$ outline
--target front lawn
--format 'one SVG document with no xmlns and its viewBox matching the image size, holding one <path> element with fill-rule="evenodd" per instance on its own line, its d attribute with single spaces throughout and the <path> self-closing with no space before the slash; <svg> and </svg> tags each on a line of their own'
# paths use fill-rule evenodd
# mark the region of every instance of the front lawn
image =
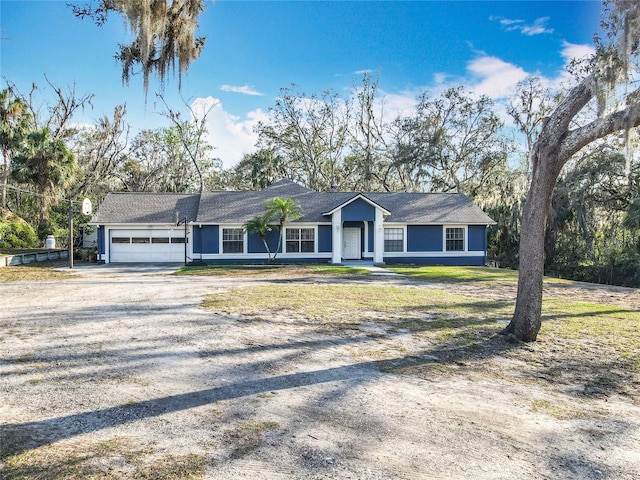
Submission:
<svg viewBox="0 0 640 480">
<path fill-rule="evenodd" d="M 327 264 L 296 265 L 284 264 L 227 265 L 219 264 L 204 264 L 206 265 L 188 266 L 184 266 L 175 272 L 176 275 L 231 276 L 273 276 L 292 277 L 298 275 L 361 275 L 370 273 L 368 269 L 353 267 L 339 266 Z"/>
<path fill-rule="evenodd" d="M 536 343 L 522 344 L 499 334 L 512 317 L 515 299 L 483 298 L 482 293 L 505 287 L 512 291 L 517 281 L 515 272 L 477 268 L 410 269 L 402 267 L 401 273 L 418 272 L 418 277 L 441 281 L 453 278 L 477 283 L 478 287 L 457 291 L 456 282 L 447 290 L 411 285 L 354 285 L 344 281 L 337 284 L 270 284 L 235 288 L 207 295 L 203 304 L 207 310 L 243 317 L 248 321 L 267 324 L 292 322 L 297 326 L 325 333 L 375 336 L 378 347 L 356 352 L 357 361 L 382 361 L 380 367 L 385 371 L 429 377 L 438 372 L 464 369 L 470 373 L 531 381 L 556 382 L 573 388 L 622 393 L 636 398 L 640 376 L 640 311 L 634 306 L 607 305 L 590 301 L 591 290 L 585 287 L 585 297 L 577 296 L 573 289 L 563 297 L 545 297 L 543 304 L 543 326 Z M 485 359 L 501 357 L 521 362 L 522 368 L 510 372 L 492 367 Z M 496 286 L 496 279 L 507 285 Z"/>
<path fill-rule="evenodd" d="M 388 266 L 389 270 L 418 279 L 426 281 L 437 281 L 476 282 L 486 283 L 499 282 L 513 282 L 518 280 L 518 272 L 514 270 L 485 267 L 471 267 L 465 266 L 461 267 L 451 266 L 420 266 L 411 265 L 407 266 Z"/>
<path fill-rule="evenodd" d="M 29 264 L 25 265 L 0 267 L 0 283 L 7 282 L 30 281 L 53 281 L 68 278 L 69 273 L 64 271 L 56 270 L 49 266 L 44 266 L 41 264 Z"/>
</svg>

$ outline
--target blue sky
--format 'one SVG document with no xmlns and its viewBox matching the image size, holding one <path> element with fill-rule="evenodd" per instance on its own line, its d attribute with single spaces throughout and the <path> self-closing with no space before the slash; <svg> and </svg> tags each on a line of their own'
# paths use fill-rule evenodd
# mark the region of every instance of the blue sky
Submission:
<svg viewBox="0 0 640 480">
<path fill-rule="evenodd" d="M 238 161 L 243 153 L 251 151 L 255 137 L 252 126 L 273 106 L 280 89 L 294 83 L 309 94 L 331 88 L 344 93 L 358 80 L 361 71 L 375 71 L 380 77 L 380 88 L 385 97 L 385 118 L 410 109 L 418 93 L 428 90 L 436 94 L 449 86 L 464 85 L 478 94 L 486 94 L 500 102 L 511 94 L 516 83 L 532 73 L 541 77 L 550 85 L 556 85 L 564 76 L 564 68 L 570 57 L 588 53 L 599 19 L 600 1 L 340 1 L 242 1 L 220 0 L 206 3 L 206 11 L 200 18 L 199 34 L 208 37 L 203 53 L 182 79 L 182 97 L 190 102 L 216 105 L 209 117 L 210 140 L 227 167 Z M 113 14 L 101 29 L 88 20 L 77 20 L 66 5 L 70 0 L 1 0 L 0 68 L 2 77 L 27 92 L 33 82 L 41 85 L 42 101 L 47 101 L 44 74 L 59 87 L 74 85 L 77 93 L 95 93 L 94 108 L 79 114 L 75 121 L 89 124 L 104 114 L 110 115 L 117 104 L 127 103 L 128 117 L 134 131 L 168 125 L 160 115 L 154 94 L 161 89 L 153 80 L 146 103 L 140 74 L 132 78 L 129 87 L 122 87 L 120 67 L 113 58 L 118 43 L 130 39 L 121 18 Z M 182 106 L 176 77 L 168 80 L 164 92 L 172 108 Z"/>
</svg>

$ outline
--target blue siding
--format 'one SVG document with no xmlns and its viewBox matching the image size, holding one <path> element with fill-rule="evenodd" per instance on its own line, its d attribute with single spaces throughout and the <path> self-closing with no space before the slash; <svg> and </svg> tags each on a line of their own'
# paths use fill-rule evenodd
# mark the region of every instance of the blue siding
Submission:
<svg viewBox="0 0 640 480">
<path fill-rule="evenodd" d="M 342 221 L 371 221 L 375 220 L 375 207 L 362 199 L 358 199 L 342 208 Z"/>
<path fill-rule="evenodd" d="M 409 225 L 407 228 L 407 252 L 422 252 L 443 251 L 443 226 L 421 225 Z"/>
<path fill-rule="evenodd" d="M 323 253 L 327 253 L 332 251 L 332 227 L 329 225 L 319 225 L 318 228 L 318 252 Z"/>
<path fill-rule="evenodd" d="M 103 226 L 98 226 L 97 231 L 97 253 L 100 255 L 105 254 L 105 227 Z"/>
<path fill-rule="evenodd" d="M 193 254 L 200 254 L 202 249 L 202 226 L 192 226 L 192 236 Z"/>
<path fill-rule="evenodd" d="M 219 254 L 219 225 L 205 225 L 202 228 L 201 236 L 202 234 L 201 243 L 201 253 L 206 254 Z"/>
<path fill-rule="evenodd" d="M 374 222 L 370 221 L 368 223 L 368 253 L 373 253 L 375 244 L 374 241 Z"/>
<path fill-rule="evenodd" d="M 484 252 L 486 249 L 486 227 L 482 226 L 470 225 L 468 228 L 468 251 L 479 251 Z"/>
<path fill-rule="evenodd" d="M 343 228 L 363 228 L 364 224 L 362 221 L 344 221 L 343 224 Z"/>
<path fill-rule="evenodd" d="M 248 253 L 267 253 L 264 243 L 258 234 L 248 235 L 248 242 L 247 249 Z M 279 228 L 275 227 L 271 232 L 267 232 L 266 236 L 266 240 L 269 246 L 271 253 L 274 253 L 278 246 L 279 232 Z M 281 244 L 280 253 L 282 250 L 283 244 Z"/>
<path fill-rule="evenodd" d="M 191 265 L 210 264 L 231 264 L 260 265 L 265 264 L 266 259 L 253 259 L 249 258 L 240 260 L 238 259 L 218 258 L 220 259 L 205 259 L 190 263 Z M 295 260 L 284 258 L 279 256 L 276 261 L 275 264 L 282 263 L 330 263 L 330 260 L 326 258 L 311 258 L 313 257 L 304 258 L 296 257 Z"/>
<path fill-rule="evenodd" d="M 266 253 L 266 250 L 262 241 L 258 234 L 247 234 L 247 253 Z"/>
<path fill-rule="evenodd" d="M 486 263 L 484 255 L 469 257 L 388 257 L 384 257 L 384 262 L 388 264 L 408 264 L 431 265 L 458 266 L 482 266 Z"/>
</svg>

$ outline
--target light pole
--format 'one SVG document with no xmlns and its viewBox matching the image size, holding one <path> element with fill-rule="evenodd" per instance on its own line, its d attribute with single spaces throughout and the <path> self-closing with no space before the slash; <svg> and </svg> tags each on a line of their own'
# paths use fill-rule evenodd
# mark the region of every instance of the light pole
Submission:
<svg viewBox="0 0 640 480">
<path fill-rule="evenodd" d="M 81 205 L 81 213 L 84 215 L 91 215 L 92 211 L 92 205 L 90 199 L 86 198 L 81 202 L 77 202 L 70 199 L 68 200 L 69 204 L 68 216 L 69 220 L 69 250 L 68 254 L 69 260 L 69 268 L 72 269 L 74 268 L 73 252 L 73 205 Z"/>
<path fill-rule="evenodd" d="M 188 220 L 186 216 L 176 222 L 176 226 L 184 225 L 184 265 L 187 266 L 187 248 L 188 236 L 187 238 L 188 232 Z"/>
</svg>

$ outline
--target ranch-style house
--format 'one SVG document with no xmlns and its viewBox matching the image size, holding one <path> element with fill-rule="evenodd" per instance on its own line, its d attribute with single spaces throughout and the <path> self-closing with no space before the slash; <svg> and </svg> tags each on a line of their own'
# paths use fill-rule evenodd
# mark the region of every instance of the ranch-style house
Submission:
<svg viewBox="0 0 640 480">
<path fill-rule="evenodd" d="M 265 212 L 265 202 L 276 197 L 294 199 L 302 208 L 302 217 L 286 224 L 281 233 L 276 225 L 266 238 L 273 253 L 278 243 L 278 235 L 283 235 L 278 260 L 284 262 L 324 262 L 339 264 L 348 261 L 366 260 L 375 263 L 404 263 L 450 265 L 484 265 L 487 260 L 487 228 L 494 221 L 462 193 L 390 193 L 316 192 L 289 180 L 282 180 L 260 191 L 219 191 L 196 194 L 150 193 L 108 193 L 91 222 L 97 229 L 98 260 L 105 263 L 132 262 L 239 263 L 263 262 L 269 259 L 264 244 L 258 235 L 249 234 L 243 230 L 243 223 Z"/>
</svg>

